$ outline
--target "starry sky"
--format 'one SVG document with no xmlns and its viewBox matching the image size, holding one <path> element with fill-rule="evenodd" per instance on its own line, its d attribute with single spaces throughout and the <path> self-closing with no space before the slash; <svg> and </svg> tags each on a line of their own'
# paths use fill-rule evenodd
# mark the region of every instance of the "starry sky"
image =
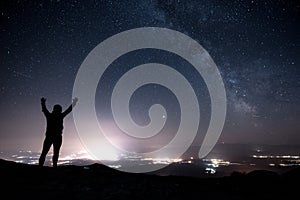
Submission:
<svg viewBox="0 0 300 200">
<path fill-rule="evenodd" d="M 271 144 L 278 145 L 287 144 L 292 145 L 299 144 L 300 138 L 300 55 L 300 5 L 299 1 L 220 0 L 167 0 L 107 1 L 51 0 L 47 1 L 3 0 L 0 7 L 1 24 L 0 29 L 0 64 L 1 68 L 0 79 L 0 151 L 11 151 L 22 149 L 37 151 L 41 150 L 45 129 L 45 120 L 40 108 L 40 97 L 47 97 L 47 105 L 51 111 L 54 104 L 59 103 L 65 108 L 71 103 L 73 86 L 78 69 L 91 50 L 101 42 L 109 37 L 126 30 L 142 27 L 163 27 L 179 31 L 189 36 L 201 44 L 208 52 L 220 70 L 225 85 L 227 96 L 227 116 L 222 134 L 218 142 L 223 143 Z M 149 49 L 131 52 L 120 57 L 108 69 L 98 86 L 96 97 L 96 108 L 99 118 L 110 122 L 112 118 L 108 102 L 113 84 L 127 71 L 134 66 L 149 62 L 162 63 L 173 67 L 188 78 L 198 98 L 201 109 L 200 135 L 195 141 L 195 145 L 200 143 L 196 140 L 201 140 L 201 135 L 207 128 L 210 115 L 208 91 L 200 75 L 196 75 L 189 63 L 175 55 L 159 50 Z M 151 83 L 139 89 L 134 93 L 130 105 L 132 117 L 138 125 L 146 125 L 149 121 L 147 110 L 153 103 L 162 103 L 170 114 L 165 129 L 168 133 L 176 130 L 180 113 L 175 96 L 168 89 Z M 65 119 L 63 151 L 75 151 L 82 148 L 74 124 L 72 114 Z M 158 147 L 173 136 L 168 135 L 153 141 Z"/>
</svg>

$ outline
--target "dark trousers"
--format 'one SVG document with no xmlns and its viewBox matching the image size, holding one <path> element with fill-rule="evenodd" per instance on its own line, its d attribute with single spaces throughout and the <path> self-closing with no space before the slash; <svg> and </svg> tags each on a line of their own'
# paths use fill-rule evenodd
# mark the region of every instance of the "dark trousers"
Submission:
<svg viewBox="0 0 300 200">
<path fill-rule="evenodd" d="M 43 144 L 43 149 L 39 159 L 39 165 L 42 166 L 44 165 L 45 160 L 46 156 L 49 151 L 51 147 L 52 144 L 53 146 L 53 158 L 52 156 L 53 167 L 57 167 L 57 165 L 59 154 L 60 148 L 62 144 L 62 136 L 60 135 L 46 135 L 46 137 Z"/>
</svg>

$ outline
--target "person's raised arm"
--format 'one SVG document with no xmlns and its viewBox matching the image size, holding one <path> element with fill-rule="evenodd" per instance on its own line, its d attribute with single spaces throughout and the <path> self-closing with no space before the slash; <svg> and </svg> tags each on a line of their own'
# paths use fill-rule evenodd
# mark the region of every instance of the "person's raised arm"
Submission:
<svg viewBox="0 0 300 200">
<path fill-rule="evenodd" d="M 74 98 L 72 101 L 72 104 L 62 113 L 64 117 L 70 113 L 72 110 L 74 106 L 75 108 L 76 103 L 77 105 L 78 98 Z"/>
<path fill-rule="evenodd" d="M 46 100 L 43 96 L 41 99 L 42 112 L 45 114 L 46 117 L 49 113 L 49 112 L 46 106 Z"/>
</svg>

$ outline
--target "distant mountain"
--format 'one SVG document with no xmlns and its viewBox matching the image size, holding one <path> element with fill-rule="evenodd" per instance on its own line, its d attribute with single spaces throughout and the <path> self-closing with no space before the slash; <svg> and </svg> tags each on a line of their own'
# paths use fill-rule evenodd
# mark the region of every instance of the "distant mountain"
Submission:
<svg viewBox="0 0 300 200">
<path fill-rule="evenodd" d="M 218 143 L 206 157 L 207 158 L 221 158 L 225 160 L 236 161 L 238 162 L 244 160 L 249 160 L 253 154 L 276 155 L 299 155 L 300 149 L 300 145 L 277 145 L 255 144 L 249 144 L 227 143 Z M 198 155 L 198 150 L 199 152 L 200 147 L 196 146 L 191 146 L 189 150 L 189 153 L 193 155 Z"/>
<path fill-rule="evenodd" d="M 247 174 L 236 172 L 232 173 L 232 175 L 218 178 L 202 178 L 178 176 L 163 176 L 148 174 L 139 174 L 122 172 L 97 163 L 83 166 L 68 165 L 55 168 L 49 167 L 40 167 L 36 165 L 31 165 L 12 162 L 13 161 L 0 160 L 1 196 L 10 199 L 70 199 L 74 200 L 81 199 L 164 199 L 249 199 L 276 199 L 281 198 L 285 199 L 294 197 L 297 193 L 299 187 L 295 183 L 299 182 L 300 176 L 300 168 L 280 175 L 274 172 L 261 170 L 253 171 Z"/>
</svg>

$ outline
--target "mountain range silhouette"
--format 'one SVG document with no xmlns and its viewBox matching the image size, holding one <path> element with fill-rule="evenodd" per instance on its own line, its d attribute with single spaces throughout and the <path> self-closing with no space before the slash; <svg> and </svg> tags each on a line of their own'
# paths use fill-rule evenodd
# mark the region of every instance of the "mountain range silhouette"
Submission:
<svg viewBox="0 0 300 200">
<path fill-rule="evenodd" d="M 150 174 L 127 173 L 119 171 L 98 163 L 84 166 L 67 165 L 54 168 L 18 163 L 11 161 L 0 159 L 0 173 L 2 185 L 1 196 L 11 199 L 88 199 L 173 199 L 264 199 L 293 198 L 297 193 L 297 183 L 300 177 L 300 168 L 296 168 L 282 174 L 265 170 L 257 170 L 245 173 L 234 172 L 229 176 L 214 178 L 202 178 L 178 176 L 162 176 Z"/>
</svg>

